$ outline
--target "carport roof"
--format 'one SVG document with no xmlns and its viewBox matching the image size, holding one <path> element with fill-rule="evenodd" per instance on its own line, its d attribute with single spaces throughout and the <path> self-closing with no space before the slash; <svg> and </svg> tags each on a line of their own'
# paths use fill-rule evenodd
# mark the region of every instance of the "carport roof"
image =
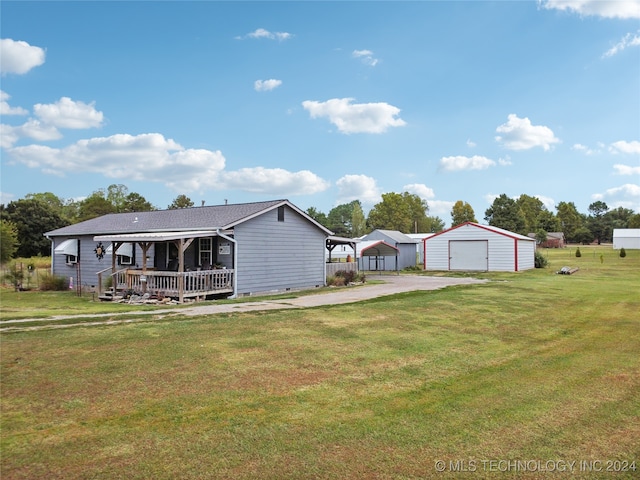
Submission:
<svg viewBox="0 0 640 480">
<path fill-rule="evenodd" d="M 397 256 L 399 251 L 397 248 L 385 242 L 380 240 L 381 241 L 361 242 L 360 245 L 360 257 L 369 256 Z M 367 243 L 371 243 L 368 246 Z"/>
</svg>

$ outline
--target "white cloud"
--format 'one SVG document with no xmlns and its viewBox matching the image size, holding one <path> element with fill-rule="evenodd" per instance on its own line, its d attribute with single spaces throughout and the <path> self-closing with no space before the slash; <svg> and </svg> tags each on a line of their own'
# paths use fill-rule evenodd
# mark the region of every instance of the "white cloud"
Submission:
<svg viewBox="0 0 640 480">
<path fill-rule="evenodd" d="M 542 147 L 545 151 L 549 150 L 554 143 L 559 143 L 559 139 L 555 137 L 551 129 L 545 126 L 533 126 L 528 118 L 519 118 L 514 114 L 509 114 L 507 123 L 500 125 L 495 131 L 501 135 L 495 137 L 496 141 L 502 143 L 505 148 L 512 150 L 524 150 L 536 147 Z"/>
<path fill-rule="evenodd" d="M 289 172 L 283 169 L 247 168 L 236 171 L 225 171 L 226 160 L 220 151 L 211 151 L 203 149 L 186 149 L 176 142 L 157 133 L 134 135 L 123 134 L 82 140 L 61 149 L 38 145 L 23 146 L 7 149 L 12 161 L 21 163 L 31 168 L 37 168 L 46 173 L 62 176 L 85 172 L 98 173 L 110 178 L 161 183 L 176 191 L 187 192 L 236 188 L 251 192 L 274 194 L 283 196 L 316 193 L 328 188 L 330 184 L 309 171 Z"/>
<path fill-rule="evenodd" d="M 607 18 L 618 18 L 623 19 L 640 18 L 640 0 L 609 0 L 605 1 L 601 0 L 540 0 L 540 4 L 546 9 L 557 9 L 557 10 L 574 12 L 582 16 L 597 16 Z"/>
<path fill-rule="evenodd" d="M 14 131 L 21 137 L 28 137 L 38 141 L 47 141 L 60 139 L 62 136 L 56 127 L 45 123 L 35 119 L 29 119 L 27 122 L 20 126 L 14 127 Z"/>
<path fill-rule="evenodd" d="M 299 195 L 312 194 L 324 191 L 329 187 L 329 183 L 308 170 L 304 170 L 296 172 L 292 172 L 279 168 L 272 169 L 261 167 L 254 168 L 243 168 L 237 171 L 225 172 L 221 173 L 221 180 L 225 189 L 234 188 L 256 193 L 280 195 Z"/>
<path fill-rule="evenodd" d="M 6 205 L 15 199 L 15 195 L 13 194 L 2 191 L 0 191 L 0 204 L 2 204 Z"/>
<path fill-rule="evenodd" d="M 19 139 L 19 135 L 16 131 L 15 127 L 5 124 L 0 124 L 0 147 L 7 149 L 13 146 Z"/>
<path fill-rule="evenodd" d="M 633 141 L 629 142 L 625 141 L 618 141 L 611 144 L 609 148 L 610 153 L 615 154 L 621 153 L 624 154 L 640 154 L 640 141 Z"/>
<path fill-rule="evenodd" d="M 410 193 L 416 195 L 422 199 L 426 200 L 435 198 L 435 194 L 433 189 L 423 184 L 409 184 L 402 187 L 402 190 Z"/>
<path fill-rule="evenodd" d="M 262 91 L 269 91 L 274 89 L 278 87 L 282 84 L 282 80 L 272 79 L 266 80 L 256 80 L 254 83 L 254 89 L 259 92 Z"/>
<path fill-rule="evenodd" d="M 171 139 L 165 139 L 161 134 L 153 133 L 134 136 L 125 134 L 81 140 L 62 149 L 39 145 L 22 146 L 13 148 L 8 151 L 11 159 L 33 168 L 39 168 L 46 172 L 61 175 L 88 172 L 99 173 L 111 178 L 162 182 L 169 186 L 191 190 L 207 184 L 216 183 L 219 172 L 224 169 L 225 159 L 219 151 L 213 152 L 205 150 L 185 149 Z"/>
<path fill-rule="evenodd" d="M 301 104 L 310 114 L 311 118 L 326 117 L 336 126 L 341 133 L 349 134 L 354 133 L 383 133 L 390 127 L 404 126 L 407 122 L 397 117 L 401 109 L 383 102 L 375 103 L 354 104 L 352 98 L 344 98 L 340 99 L 334 98 L 325 102 L 305 101 Z"/>
<path fill-rule="evenodd" d="M 45 60 L 45 51 L 39 47 L 30 45 L 26 42 L 22 41 L 15 41 L 11 39 L 0 39 L 0 69 L 2 76 L 9 73 L 22 74 L 26 73 L 33 68 L 43 64 Z"/>
<path fill-rule="evenodd" d="M 598 154 L 601 152 L 598 150 L 594 150 L 584 145 L 580 144 L 574 144 L 571 148 L 571 149 L 585 154 L 589 156 L 593 155 Z"/>
<path fill-rule="evenodd" d="M 452 201 L 436 200 L 430 200 L 427 202 L 429 209 L 428 214 L 431 216 L 438 216 L 446 222 L 448 218 L 450 218 L 451 211 L 456 202 Z"/>
<path fill-rule="evenodd" d="M 26 115 L 29 113 L 26 109 L 19 107 L 11 107 L 8 102 L 11 97 L 5 91 L 0 90 L 0 115 Z"/>
<path fill-rule="evenodd" d="M 611 57 L 621 52 L 627 48 L 630 47 L 640 46 L 640 34 L 627 33 L 623 39 L 604 53 L 601 58 Z"/>
<path fill-rule="evenodd" d="M 486 193 L 483 197 L 488 204 L 491 205 L 492 205 L 496 198 L 497 198 L 501 195 L 500 194 L 496 194 L 488 193 L 487 195 Z"/>
<path fill-rule="evenodd" d="M 508 166 L 512 165 L 512 163 L 511 158 L 507 155 L 506 157 L 498 159 L 498 164 L 501 166 Z"/>
<path fill-rule="evenodd" d="M 369 50 L 355 50 L 352 52 L 352 56 L 361 60 L 365 64 L 373 67 L 378 64 L 379 60 L 373 56 L 373 52 Z"/>
<path fill-rule="evenodd" d="M 259 28 L 254 31 L 247 34 L 243 37 L 236 37 L 236 39 L 249 38 L 255 39 L 259 39 L 280 40 L 281 41 L 289 39 L 293 37 L 293 35 L 287 32 L 271 32 L 263 28 Z"/>
<path fill-rule="evenodd" d="M 470 148 L 474 148 L 478 145 L 470 139 L 469 138 L 466 142 L 467 146 Z"/>
<path fill-rule="evenodd" d="M 89 104 L 79 101 L 75 101 L 68 97 L 61 97 L 58 102 L 50 104 L 38 104 L 34 105 L 34 114 L 44 122 L 57 128 L 76 129 L 80 129 L 100 127 L 103 121 L 103 113 L 99 111 L 95 110 L 95 101 Z"/>
<path fill-rule="evenodd" d="M 615 208 L 620 206 L 640 212 L 640 185 L 634 184 L 625 184 L 621 186 L 608 189 L 603 193 L 597 193 L 592 195 L 592 200 L 606 200 L 609 206 Z"/>
<path fill-rule="evenodd" d="M 555 207 L 556 203 L 552 198 L 541 195 L 534 195 L 534 197 L 540 200 L 549 211 L 553 211 Z"/>
<path fill-rule="evenodd" d="M 339 179 L 336 183 L 339 190 L 336 202 L 336 205 L 348 203 L 354 200 L 359 200 L 365 205 L 372 205 L 380 201 L 381 197 L 381 191 L 378 187 L 374 178 L 363 175 L 345 175 Z"/>
<path fill-rule="evenodd" d="M 640 166 L 631 166 L 620 164 L 615 164 L 614 167 L 615 173 L 619 175 L 640 175 Z"/>
<path fill-rule="evenodd" d="M 475 170 L 482 170 L 496 165 L 496 162 L 485 157 L 476 155 L 471 157 L 461 156 L 442 157 L 439 163 L 440 169 L 446 171 Z"/>
</svg>

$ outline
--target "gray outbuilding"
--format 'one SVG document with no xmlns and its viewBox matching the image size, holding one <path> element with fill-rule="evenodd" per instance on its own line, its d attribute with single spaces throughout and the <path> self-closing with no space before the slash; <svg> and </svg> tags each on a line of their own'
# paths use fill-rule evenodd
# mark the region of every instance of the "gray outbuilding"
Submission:
<svg viewBox="0 0 640 480">
<path fill-rule="evenodd" d="M 360 247 L 368 242 L 376 242 L 381 241 L 396 248 L 396 255 L 364 256 L 358 254 L 359 267 L 361 270 L 388 271 L 402 270 L 407 267 L 412 267 L 417 265 L 417 252 L 416 245 L 417 241 L 398 231 L 378 229 L 362 237 Z"/>
</svg>

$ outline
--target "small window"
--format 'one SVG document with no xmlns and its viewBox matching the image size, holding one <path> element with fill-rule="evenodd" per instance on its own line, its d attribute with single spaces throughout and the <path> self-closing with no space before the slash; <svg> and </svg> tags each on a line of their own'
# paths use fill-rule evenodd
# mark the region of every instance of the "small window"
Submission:
<svg viewBox="0 0 640 480">
<path fill-rule="evenodd" d="M 118 248 L 116 252 L 117 256 L 117 261 L 119 265 L 133 265 L 135 262 L 135 247 L 133 243 L 122 243 Z"/>
<path fill-rule="evenodd" d="M 133 257 L 124 255 L 119 255 L 117 256 L 118 260 L 118 264 L 123 265 L 129 265 L 133 264 Z"/>
<path fill-rule="evenodd" d="M 199 238 L 199 263 L 203 269 L 210 268 L 213 262 L 212 251 L 212 243 L 213 243 L 211 238 Z"/>
<path fill-rule="evenodd" d="M 284 218 L 285 208 L 284 206 L 280 206 L 279 208 L 278 206 L 278 222 L 284 222 Z"/>
<path fill-rule="evenodd" d="M 66 264 L 69 265 L 76 264 L 78 260 L 76 255 L 66 255 Z"/>
</svg>

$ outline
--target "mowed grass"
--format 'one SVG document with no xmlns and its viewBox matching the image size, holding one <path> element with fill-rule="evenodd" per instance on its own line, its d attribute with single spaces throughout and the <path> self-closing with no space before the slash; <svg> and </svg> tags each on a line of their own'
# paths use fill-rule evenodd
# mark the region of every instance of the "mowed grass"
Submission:
<svg viewBox="0 0 640 480">
<path fill-rule="evenodd" d="M 629 251 L 623 260 L 612 249 L 585 247 L 581 258 L 572 257 L 569 250 L 548 250 L 550 268 L 513 274 L 485 274 L 488 284 L 390 296 L 355 304 L 311 309 L 229 314 L 167 321 L 2 334 L 1 339 L 1 478 L 123 478 L 344 479 L 493 478 L 504 473 L 511 478 L 637 478 L 640 470 L 640 251 Z M 564 265 L 581 267 L 570 277 L 553 273 Z"/>
</svg>

